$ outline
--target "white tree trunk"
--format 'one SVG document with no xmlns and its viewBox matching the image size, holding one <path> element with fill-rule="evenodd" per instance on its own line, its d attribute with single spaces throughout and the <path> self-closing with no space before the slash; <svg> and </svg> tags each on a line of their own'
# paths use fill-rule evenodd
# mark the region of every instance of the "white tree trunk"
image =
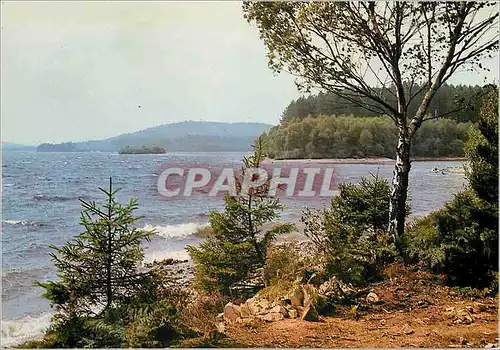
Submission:
<svg viewBox="0 0 500 350">
<path fill-rule="evenodd" d="M 405 226 L 406 206 L 409 177 L 410 166 L 410 141 L 405 130 L 400 130 L 397 148 L 395 166 L 393 176 L 389 210 L 389 225 L 388 230 L 391 237 L 394 242 L 397 242 L 397 238 L 403 235 Z"/>
</svg>

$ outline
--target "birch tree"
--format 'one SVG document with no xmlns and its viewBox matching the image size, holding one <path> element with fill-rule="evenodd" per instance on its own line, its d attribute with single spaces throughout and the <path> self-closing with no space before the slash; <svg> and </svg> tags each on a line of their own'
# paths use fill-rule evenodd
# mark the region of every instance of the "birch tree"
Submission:
<svg viewBox="0 0 500 350">
<path fill-rule="evenodd" d="M 465 70 L 477 71 L 484 69 L 482 62 L 484 58 L 490 58 L 498 48 L 498 4 L 490 2 L 390 2 L 361 1 L 357 2 L 243 2 L 243 13 L 248 22 L 257 26 L 261 37 L 268 50 L 269 67 L 277 73 L 285 71 L 297 77 L 296 84 L 300 91 L 310 92 L 315 89 L 335 94 L 354 104 L 358 104 L 373 112 L 390 116 L 398 130 L 398 135 L 389 209 L 389 231 L 394 241 L 404 230 L 410 163 L 410 150 L 412 139 L 424 121 L 439 118 L 439 114 L 429 115 L 429 106 L 437 91 L 456 73 Z M 419 99 L 416 114 L 408 115 L 409 103 L 415 103 L 415 99 Z"/>
</svg>

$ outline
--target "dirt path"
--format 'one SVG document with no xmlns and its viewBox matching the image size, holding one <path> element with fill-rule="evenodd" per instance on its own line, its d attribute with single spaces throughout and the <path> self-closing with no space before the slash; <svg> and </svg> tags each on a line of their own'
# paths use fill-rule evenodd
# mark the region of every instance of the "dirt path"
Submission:
<svg viewBox="0 0 500 350">
<path fill-rule="evenodd" d="M 234 347 L 380 347 L 469 347 L 483 348 L 498 343 L 498 297 L 492 298 L 472 293 L 460 292 L 456 289 L 444 286 L 440 280 L 430 274 L 420 271 L 416 268 L 393 267 L 386 274 L 396 276 L 376 285 L 371 289 L 381 298 L 379 303 L 360 311 L 345 307 L 337 310 L 337 315 L 329 317 L 322 317 L 320 322 L 311 322 L 287 319 L 269 323 L 262 321 L 246 325 L 233 324 L 227 327 L 227 337 L 222 342 L 221 346 Z"/>
</svg>

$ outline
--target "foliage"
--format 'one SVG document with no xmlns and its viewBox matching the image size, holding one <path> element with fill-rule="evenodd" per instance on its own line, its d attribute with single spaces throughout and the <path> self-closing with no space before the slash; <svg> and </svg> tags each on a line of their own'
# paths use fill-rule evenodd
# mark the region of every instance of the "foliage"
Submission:
<svg viewBox="0 0 500 350">
<path fill-rule="evenodd" d="M 199 238 L 206 238 L 213 234 L 213 230 L 211 226 L 207 225 L 208 226 L 204 226 L 197 228 L 193 235 Z"/>
<path fill-rule="evenodd" d="M 224 213 L 210 212 L 210 222 L 213 232 L 207 240 L 201 243 L 198 247 L 188 245 L 187 249 L 195 264 L 195 285 L 199 290 L 211 292 L 217 291 L 224 295 L 235 295 L 237 288 L 259 288 L 262 282 L 259 271 L 264 265 L 268 247 L 277 235 L 290 232 L 293 226 L 289 224 L 276 224 L 270 229 L 265 230 L 263 226 L 279 218 L 278 210 L 283 209 L 278 199 L 267 196 L 268 182 L 256 187 L 245 190 L 245 181 L 255 180 L 263 157 L 263 139 L 259 138 L 254 147 L 254 155 L 244 159 L 244 166 L 242 170 L 242 178 L 238 183 L 239 190 L 236 196 L 226 195 Z"/>
<path fill-rule="evenodd" d="M 309 283 L 310 279 L 321 273 L 321 257 L 310 251 L 302 252 L 300 244 L 296 241 L 292 241 L 273 246 L 268 252 L 266 263 L 264 267 L 264 278 L 266 286 L 274 285 L 279 283 L 300 281 L 302 283 Z"/>
<path fill-rule="evenodd" d="M 405 256 L 408 262 L 415 263 L 421 261 L 426 263 L 434 272 L 438 273 L 440 270 L 440 265 L 445 259 L 445 252 L 439 245 L 439 236 L 435 226 L 437 211 L 422 218 L 417 219 L 407 225 L 404 237 Z"/>
<path fill-rule="evenodd" d="M 163 154 L 167 152 L 164 148 L 157 146 L 144 146 L 144 145 L 141 147 L 135 147 L 127 146 L 123 148 L 120 149 L 118 153 L 121 154 Z"/>
<path fill-rule="evenodd" d="M 141 309 L 135 310 L 131 317 L 130 322 L 127 326 L 125 337 L 125 343 L 127 347 L 151 347 L 155 348 L 162 347 L 168 347 L 181 338 L 182 332 L 184 328 L 179 319 L 181 313 L 185 305 L 172 303 L 172 299 L 163 299 L 150 304 Z"/>
<path fill-rule="evenodd" d="M 446 204 L 444 208 L 432 214 L 418 222 L 406 233 L 406 241 L 410 258 L 422 260 L 436 272 L 446 273 L 450 284 L 464 286 L 482 287 L 489 286 L 493 277 L 492 271 L 497 270 L 498 258 L 498 244 L 497 227 L 498 213 L 494 211 L 469 190 L 465 192 L 457 194 L 453 200 Z"/>
<path fill-rule="evenodd" d="M 189 331 L 181 322 L 180 317 L 191 298 L 191 293 L 187 290 L 179 286 L 176 280 L 162 270 L 154 269 L 149 272 L 148 277 L 142 285 L 140 292 L 136 293 L 129 303 L 125 304 L 122 308 L 124 317 L 126 321 L 126 326 L 123 338 L 123 346 L 130 347 L 167 347 L 177 342 L 177 340 L 185 336 Z"/>
<path fill-rule="evenodd" d="M 78 148 L 78 145 L 72 142 L 64 142 L 66 143 L 55 144 L 47 143 L 43 143 L 38 146 L 37 147 L 37 152 L 77 152 L 82 150 Z"/>
<path fill-rule="evenodd" d="M 289 103 L 282 113 L 281 120 L 282 124 L 292 123 L 294 119 L 302 119 L 309 116 L 316 117 L 324 115 L 332 116 L 347 115 L 353 115 L 357 117 L 383 116 L 383 114 L 375 113 L 365 108 L 359 104 L 351 103 L 332 93 L 324 92 L 320 91 L 319 93 L 301 97 Z M 482 88 L 478 86 L 454 85 L 444 84 L 436 93 L 429 106 L 429 111 L 433 114 L 435 110 L 439 114 L 450 113 L 447 118 L 451 119 L 459 123 L 472 122 L 476 121 L 477 112 L 475 111 L 479 106 L 481 98 Z M 422 95 L 420 98 L 416 98 L 410 103 L 408 113 L 410 115 L 415 115 L 417 111 L 418 106 L 415 102 L 422 99 Z M 373 88 L 381 94 L 387 94 L 386 99 L 390 99 L 390 93 L 386 90 L 379 88 Z"/>
<path fill-rule="evenodd" d="M 498 272 L 498 101 L 498 91 L 493 87 L 485 97 L 478 117 L 479 121 L 479 131 L 473 131 L 466 146 L 467 154 L 470 160 L 470 167 L 466 173 L 469 180 L 469 189 L 459 194 L 442 209 L 421 220 L 408 230 L 405 238 L 407 249 L 411 258 L 420 259 L 436 271 L 441 271 L 447 274 L 449 283 L 461 286 L 484 287 L 490 287 L 495 280 L 495 272 Z M 494 285 L 491 289 L 498 289 Z"/>
<path fill-rule="evenodd" d="M 389 117 L 361 117 L 337 115 L 322 115 L 294 119 L 286 122 L 282 121 L 280 125 L 271 129 L 267 135 L 269 156 L 273 158 L 345 158 L 380 157 L 393 158 L 397 140 L 397 129 Z M 472 124 L 468 123 L 459 123 L 455 121 L 443 118 L 435 122 L 426 123 L 421 127 L 424 132 L 416 134 L 412 142 L 412 149 L 410 154 L 415 157 L 455 157 L 464 156 L 463 147 Z"/>
<path fill-rule="evenodd" d="M 290 2 L 285 3 L 267 2 L 244 2 L 243 7 L 244 16 L 250 24 L 255 24 L 268 51 L 269 66 L 276 72 L 286 71 L 298 77 L 296 83 L 299 89 L 307 91 L 318 88 L 325 93 L 325 99 L 335 96 L 377 114 L 387 114 L 401 127 L 401 131 L 408 131 L 410 138 L 420 126 L 439 90 L 448 87 L 444 84 L 460 68 L 472 70 L 483 70 L 480 58 L 491 57 L 498 47 L 498 41 L 495 35 L 498 16 L 498 11 L 493 3 L 420 3 L 400 2 L 396 3 L 358 2 L 320 2 L 316 3 Z M 367 75 L 377 79 L 377 89 L 369 85 Z M 479 20 L 477 14 L 488 9 L 492 11 Z M 450 113 L 447 107 L 438 112 Z M 457 94 L 459 99 L 467 97 Z"/>
<path fill-rule="evenodd" d="M 332 199 L 332 205 L 330 209 L 325 209 L 322 213 L 306 210 L 301 220 L 306 226 L 304 233 L 316 246 L 317 250 L 324 254 L 326 261 L 327 277 L 334 276 L 345 282 L 360 285 L 378 279 L 383 267 L 394 260 L 397 256 L 394 244 L 389 243 L 387 234 L 388 214 L 389 186 L 387 182 L 376 175 L 372 175 L 372 180 L 362 179 L 358 185 L 346 184 L 339 186 L 340 194 Z"/>
<path fill-rule="evenodd" d="M 100 189 L 107 198 L 103 206 L 99 207 L 95 202 L 88 202 L 80 200 L 84 209 L 81 215 L 81 224 L 86 230 L 77 235 L 73 241 L 69 241 L 62 247 L 50 246 L 57 252 L 49 254 L 58 270 L 61 281 L 57 282 L 37 283 L 47 291 L 42 295 L 49 300 L 53 305 L 71 315 L 90 316 L 102 314 L 106 310 L 113 307 L 115 303 L 123 302 L 141 288 L 141 281 L 147 276 L 136 271 L 144 256 L 141 244 L 142 240 L 148 240 L 153 232 L 140 230 L 131 226 L 142 217 L 133 217 L 133 212 L 138 208 L 137 201 L 133 199 L 125 206 L 115 201 L 115 195 L 118 190 L 113 190 L 111 179 L 109 189 Z"/>
<path fill-rule="evenodd" d="M 470 186 L 480 198 L 486 201 L 492 205 L 498 205 L 498 90 L 497 86 L 490 86 L 483 100 L 483 104 L 479 112 L 478 121 L 478 130 L 472 130 L 466 146 L 466 153 L 470 162 L 467 176 Z"/>
<path fill-rule="evenodd" d="M 217 316 L 222 312 L 228 300 L 218 293 L 209 293 L 205 294 L 199 294 L 194 301 L 189 304 L 183 311 L 181 315 L 181 323 L 196 333 L 201 342 L 205 344 L 210 344 L 217 340 L 221 335 L 221 330 L 219 327 L 220 320 Z"/>
<path fill-rule="evenodd" d="M 341 221 L 343 226 L 350 226 L 359 230 L 374 232 L 387 230 L 388 222 L 388 213 L 387 211 L 389 199 L 389 184 L 377 175 L 372 175 L 371 181 L 363 177 L 358 184 L 339 184 L 340 194 L 332 199 L 332 209 L 335 213 L 336 218 Z"/>
</svg>

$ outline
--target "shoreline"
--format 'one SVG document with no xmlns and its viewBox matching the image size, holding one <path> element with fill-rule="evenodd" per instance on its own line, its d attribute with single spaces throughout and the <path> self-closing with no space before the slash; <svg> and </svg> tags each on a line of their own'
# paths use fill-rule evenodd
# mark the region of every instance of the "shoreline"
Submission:
<svg viewBox="0 0 500 350">
<path fill-rule="evenodd" d="M 389 158 L 358 158 L 360 159 L 352 158 L 339 159 L 337 158 L 326 158 L 308 159 L 304 158 L 300 159 L 277 159 L 265 158 L 262 164 L 287 163 L 306 163 L 329 164 L 378 164 L 382 165 L 393 164 L 396 160 Z M 410 161 L 423 162 L 434 162 L 457 161 L 465 161 L 468 160 L 464 157 L 439 157 L 435 158 L 421 157 L 410 158 Z"/>
</svg>

